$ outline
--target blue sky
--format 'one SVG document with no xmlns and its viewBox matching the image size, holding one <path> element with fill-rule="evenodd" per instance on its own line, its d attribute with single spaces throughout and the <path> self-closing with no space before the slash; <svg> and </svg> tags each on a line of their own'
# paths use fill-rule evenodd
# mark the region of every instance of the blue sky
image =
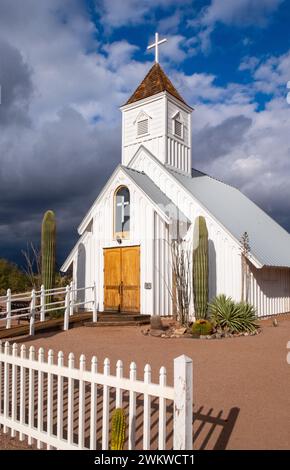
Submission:
<svg viewBox="0 0 290 470">
<path fill-rule="evenodd" d="M 156 30 L 169 41 L 160 48 L 160 63 L 189 104 L 194 106 L 192 129 L 192 166 L 238 187 L 288 230 L 290 226 L 290 106 L 286 101 L 286 85 L 290 78 L 290 0 L 50 0 L 40 2 L 36 0 L 0 0 L 0 82 L 2 89 L 2 102 L 0 106 L 0 256 L 21 261 L 20 251 L 31 241 L 38 243 L 42 213 L 49 208 L 55 210 L 58 222 L 59 261 L 63 259 L 76 239 L 76 228 L 100 189 L 120 160 L 121 119 L 119 109 L 152 65 L 154 57 L 145 50 Z"/>
</svg>

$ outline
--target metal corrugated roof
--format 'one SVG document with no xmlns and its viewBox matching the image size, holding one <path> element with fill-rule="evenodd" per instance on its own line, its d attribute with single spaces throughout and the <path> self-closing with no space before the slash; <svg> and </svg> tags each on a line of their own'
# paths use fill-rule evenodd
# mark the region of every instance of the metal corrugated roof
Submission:
<svg viewBox="0 0 290 470">
<path fill-rule="evenodd" d="M 136 184 L 161 210 L 164 213 L 171 218 L 180 220 L 185 222 L 189 222 L 187 218 L 178 208 L 160 189 L 145 173 L 126 167 L 122 165 L 121 167 L 123 170 Z"/>
<path fill-rule="evenodd" d="M 250 246 L 252 255 L 263 265 L 282 267 L 290 267 L 290 234 L 285 230 L 260 208 L 237 189 L 196 170 L 193 170 L 192 177 L 181 174 L 168 168 L 168 170 L 202 205 L 239 241 L 243 233 L 247 232 L 249 236 Z"/>
</svg>

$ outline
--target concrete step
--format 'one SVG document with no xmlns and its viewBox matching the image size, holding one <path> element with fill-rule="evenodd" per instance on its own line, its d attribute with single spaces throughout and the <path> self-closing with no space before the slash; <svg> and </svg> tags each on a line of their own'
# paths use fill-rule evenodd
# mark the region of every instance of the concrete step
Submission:
<svg viewBox="0 0 290 470">
<path fill-rule="evenodd" d="M 88 327 L 113 327 L 118 326 L 116 327 L 129 326 L 140 326 L 144 325 L 149 324 L 150 320 L 149 320 L 143 319 L 145 320 L 131 321 L 129 321 L 131 320 L 119 322 L 121 321 L 98 321 L 97 323 L 89 322 L 84 322 L 83 326 Z"/>
<path fill-rule="evenodd" d="M 114 321 L 122 323 L 122 322 L 131 321 L 150 321 L 150 316 L 148 315 L 124 315 L 120 314 L 116 315 L 103 315 L 99 314 L 98 317 L 98 322 L 105 322 Z"/>
</svg>

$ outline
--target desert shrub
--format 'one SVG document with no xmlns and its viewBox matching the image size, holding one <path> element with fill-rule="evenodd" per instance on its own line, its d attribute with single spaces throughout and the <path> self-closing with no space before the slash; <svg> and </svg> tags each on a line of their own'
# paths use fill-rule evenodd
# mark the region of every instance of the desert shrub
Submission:
<svg viewBox="0 0 290 470">
<path fill-rule="evenodd" d="M 204 335 L 209 335 L 212 331 L 213 327 L 211 323 L 207 320 L 203 319 L 198 319 L 197 321 L 193 323 L 192 328 L 192 332 L 193 334 Z"/>
<path fill-rule="evenodd" d="M 57 319 L 62 318 L 64 317 L 65 309 L 66 308 L 62 308 L 57 310 L 53 310 L 49 312 L 47 313 L 49 313 L 49 317 L 52 319 Z"/>
<path fill-rule="evenodd" d="M 13 293 L 24 292 L 31 289 L 30 285 L 25 275 L 18 266 L 11 262 L 6 259 L 0 258 L 0 295 L 5 295 L 8 288 L 10 288 Z"/>
<path fill-rule="evenodd" d="M 255 331 L 258 327 L 256 321 L 257 319 L 255 310 L 253 306 L 245 302 L 235 303 L 231 297 L 227 297 L 223 294 L 214 298 L 212 302 L 209 305 L 209 310 L 210 318 L 216 328 L 220 328 L 229 332 L 235 333 L 242 332 L 250 332 Z"/>
</svg>

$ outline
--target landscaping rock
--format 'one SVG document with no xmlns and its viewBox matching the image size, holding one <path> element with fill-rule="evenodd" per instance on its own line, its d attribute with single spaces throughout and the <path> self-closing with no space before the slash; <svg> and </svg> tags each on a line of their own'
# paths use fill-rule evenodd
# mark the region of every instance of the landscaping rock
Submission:
<svg viewBox="0 0 290 470">
<path fill-rule="evenodd" d="M 143 335 L 148 335 L 150 331 L 150 328 L 146 328 L 148 329 L 142 329 L 141 332 Z"/>
<path fill-rule="evenodd" d="M 174 334 L 180 336 L 184 335 L 187 332 L 187 328 L 183 327 L 181 328 L 179 328 L 174 330 Z"/>
<path fill-rule="evenodd" d="M 162 330 L 155 329 L 151 329 L 149 334 L 151 335 L 149 336 L 160 337 L 164 334 L 164 331 Z"/>
<path fill-rule="evenodd" d="M 163 326 L 161 318 L 157 315 L 153 315 L 152 317 L 151 315 L 150 322 L 151 330 L 163 330 Z"/>
</svg>

